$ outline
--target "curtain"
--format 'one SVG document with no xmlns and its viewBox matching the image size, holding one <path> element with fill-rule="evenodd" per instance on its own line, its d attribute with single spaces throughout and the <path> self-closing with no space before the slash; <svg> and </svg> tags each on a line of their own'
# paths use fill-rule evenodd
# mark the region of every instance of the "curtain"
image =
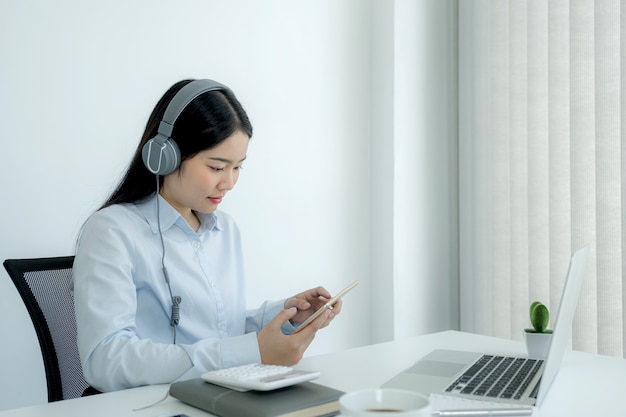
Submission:
<svg viewBox="0 0 626 417">
<path fill-rule="evenodd" d="M 551 309 L 551 326 L 557 311 L 571 253 L 587 243 L 591 245 L 586 273 L 572 329 L 571 348 L 578 350 L 625 357 L 626 325 L 625 189 L 626 181 L 626 7 L 623 0 L 493 0 L 459 1 L 459 107 L 461 330 L 521 340 L 523 329 L 529 326 L 528 309 L 531 301 L 540 300 Z"/>
</svg>

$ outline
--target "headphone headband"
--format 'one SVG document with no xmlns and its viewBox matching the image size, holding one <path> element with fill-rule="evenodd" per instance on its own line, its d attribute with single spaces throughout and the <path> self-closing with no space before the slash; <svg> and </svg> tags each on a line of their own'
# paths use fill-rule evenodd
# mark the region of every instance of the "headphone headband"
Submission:
<svg viewBox="0 0 626 417">
<path fill-rule="evenodd" d="M 149 171 L 156 175 L 166 175 L 177 169 L 180 163 L 180 152 L 176 143 L 171 137 L 175 122 L 187 106 L 197 97 L 206 92 L 217 90 L 225 90 L 229 89 L 225 85 L 209 79 L 200 79 L 188 83 L 177 92 L 168 105 L 159 126 L 157 135 L 149 140 L 142 149 L 142 157 L 144 164 Z"/>
<path fill-rule="evenodd" d="M 176 94 L 168 105 L 159 126 L 158 133 L 170 138 L 174 124 L 185 108 L 196 98 L 205 92 L 217 90 L 225 90 L 228 88 L 221 83 L 208 79 L 202 79 L 198 80 L 195 80 L 187 84 L 180 90 Z"/>
</svg>

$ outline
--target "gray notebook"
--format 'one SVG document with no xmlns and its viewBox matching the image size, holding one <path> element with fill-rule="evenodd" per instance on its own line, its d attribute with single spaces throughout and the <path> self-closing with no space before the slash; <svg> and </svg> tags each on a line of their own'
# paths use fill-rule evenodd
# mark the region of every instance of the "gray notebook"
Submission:
<svg viewBox="0 0 626 417">
<path fill-rule="evenodd" d="M 570 337 L 572 324 L 583 280 L 589 248 L 587 245 L 572 254 L 554 327 L 552 339 L 548 354 L 545 359 L 514 357 L 493 353 L 470 352 L 454 350 L 435 350 L 419 360 L 412 366 L 386 382 L 382 387 L 407 389 L 426 394 L 435 393 L 479 400 L 525 405 L 541 405 L 559 369 Z M 495 381 L 495 375 L 501 371 L 509 380 L 505 382 Z"/>
<path fill-rule="evenodd" d="M 176 399 L 220 417 L 321 417 L 334 416 L 339 413 L 339 406 L 338 399 L 344 392 L 322 385 L 311 382 L 306 382 L 270 391 L 250 391 L 242 392 L 209 383 L 199 378 L 171 384 L 169 394 Z"/>
</svg>

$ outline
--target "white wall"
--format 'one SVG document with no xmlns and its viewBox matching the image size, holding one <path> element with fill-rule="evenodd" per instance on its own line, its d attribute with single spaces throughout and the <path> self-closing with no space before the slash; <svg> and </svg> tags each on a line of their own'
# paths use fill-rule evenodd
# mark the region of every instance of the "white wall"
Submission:
<svg viewBox="0 0 626 417">
<path fill-rule="evenodd" d="M 371 184 L 371 280 L 372 308 L 370 328 L 372 342 L 377 342 L 458 327 L 459 314 L 458 267 L 457 68 L 457 0 L 394 0 L 372 0 L 372 153 L 370 166 Z"/>
<path fill-rule="evenodd" d="M 394 158 L 394 266 L 395 274 L 394 299 L 397 305 L 395 319 L 394 338 L 439 331 L 444 323 L 455 323 L 458 318 L 458 281 L 449 279 L 458 275 L 458 243 L 457 110 L 457 95 L 456 6 L 455 2 L 402 0 L 396 2 L 394 31 L 395 35 L 394 102 L 395 151 Z"/>
<path fill-rule="evenodd" d="M 221 206 L 238 220 L 244 237 L 249 283 L 249 302 L 254 305 L 267 298 L 280 298 L 321 283 L 333 293 L 357 278 L 363 283 L 346 297 L 343 315 L 317 337 L 307 354 L 317 354 L 418 333 L 456 327 L 456 284 L 455 207 L 448 194 L 455 194 L 455 168 L 445 156 L 454 151 L 454 138 L 436 128 L 426 131 L 433 147 L 425 146 L 424 130 L 409 128 L 423 110 L 410 99 L 397 98 L 398 88 L 410 88 L 417 95 L 425 82 L 445 88 L 451 80 L 443 76 L 417 83 L 393 80 L 409 55 L 412 69 L 424 66 L 435 72 L 441 61 L 423 61 L 428 55 L 413 56 L 408 47 L 398 54 L 398 27 L 411 24 L 397 15 L 403 9 L 417 18 L 425 12 L 447 22 L 454 0 L 442 11 L 437 5 L 441 0 L 420 0 L 416 9 L 410 0 L 236 0 L 227 2 L 216 0 L 113 0 L 108 2 L 0 0 L 0 140 L 5 150 L 0 170 L 0 189 L 4 192 L 0 209 L 0 259 L 70 255 L 79 226 L 110 192 L 131 157 L 153 105 L 167 87 L 177 80 L 190 77 L 212 78 L 231 86 L 247 109 L 256 130 L 240 182 Z M 0 330 L 4 337 L 0 349 L 0 410 L 47 401 L 41 357 L 32 324 L 4 269 L 0 273 Z M 398 173 L 394 158 L 413 151 L 438 154 L 437 164 L 425 164 L 422 180 L 436 178 L 433 188 L 411 187 L 413 170 Z M 402 311 L 413 295 L 398 293 L 399 287 L 413 291 L 417 285 L 422 301 L 432 294 L 437 305 Z M 418 148 L 398 138 L 393 126 L 411 113 L 409 127 L 396 130 L 418 139 Z M 444 103 L 438 102 L 438 125 L 455 126 Z M 407 223 L 404 209 L 425 204 L 425 213 Z M 436 242 L 424 253 L 412 251 L 417 234 L 422 242 Z M 422 165 L 424 158 L 407 155 L 403 163 Z M 441 42 L 427 34 L 417 33 L 421 42 Z M 406 259 L 430 259 L 422 269 Z"/>
</svg>

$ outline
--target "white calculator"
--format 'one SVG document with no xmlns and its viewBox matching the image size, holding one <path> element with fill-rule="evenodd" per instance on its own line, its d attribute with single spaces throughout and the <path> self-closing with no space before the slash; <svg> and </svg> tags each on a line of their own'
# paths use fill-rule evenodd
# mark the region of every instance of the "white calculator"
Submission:
<svg viewBox="0 0 626 417">
<path fill-rule="evenodd" d="M 267 391 L 288 386 L 315 379 L 320 376 L 320 372 L 316 371 L 310 371 L 297 369 L 287 366 L 260 364 L 248 364 L 204 373 L 201 377 L 205 381 L 239 391 L 246 391 L 250 390 Z"/>
</svg>

